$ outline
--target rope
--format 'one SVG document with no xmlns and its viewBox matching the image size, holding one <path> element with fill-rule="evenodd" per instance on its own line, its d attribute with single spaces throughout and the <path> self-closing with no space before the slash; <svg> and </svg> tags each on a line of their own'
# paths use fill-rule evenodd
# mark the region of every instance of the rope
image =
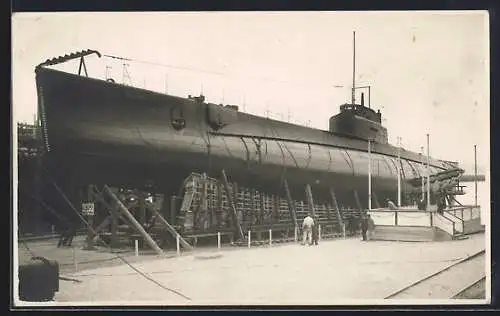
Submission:
<svg viewBox="0 0 500 316">
<path fill-rule="evenodd" d="M 274 82 L 282 84 L 294 85 L 303 87 L 309 84 L 308 82 L 304 82 L 285 80 L 280 80 L 263 77 L 255 76 L 248 76 L 221 72 L 191 67 L 174 65 L 165 63 L 155 62 L 132 58 L 128 58 L 105 54 L 101 55 L 108 58 L 117 60 L 134 62 L 148 65 L 157 66 L 174 69 L 185 70 L 193 72 L 204 73 L 219 76 L 237 77 L 244 78 L 250 78 L 254 80 Z M 310 85 L 316 87 L 322 85 L 326 87 L 335 86 L 335 85 L 316 83 L 314 85 Z"/>
<path fill-rule="evenodd" d="M 124 258 L 118 254 L 115 256 L 119 259 L 133 270 L 146 279 L 155 284 L 161 288 L 165 290 L 176 294 L 188 300 L 192 300 L 189 297 L 173 289 L 171 289 L 165 286 L 144 273 L 130 263 Z M 64 193 L 50 176 L 47 170 L 43 169 L 49 177 L 51 183 L 54 187 L 64 199 L 70 207 L 78 216 L 90 231 L 95 235 L 97 235 L 97 233 L 89 224 L 81 214 L 75 208 L 73 204 L 72 204 Z M 111 250 L 111 246 L 103 241 L 107 248 Z"/>
</svg>

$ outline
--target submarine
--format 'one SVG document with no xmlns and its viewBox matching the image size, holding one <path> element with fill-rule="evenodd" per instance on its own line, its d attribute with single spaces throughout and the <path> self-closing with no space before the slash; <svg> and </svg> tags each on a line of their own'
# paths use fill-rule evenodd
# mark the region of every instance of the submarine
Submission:
<svg viewBox="0 0 500 316">
<path fill-rule="evenodd" d="M 208 103 L 203 95 L 181 97 L 117 83 L 111 79 L 105 80 L 89 77 L 86 71 L 84 58 L 93 55 L 102 56 L 98 50 L 87 50 L 46 60 L 35 68 L 39 121 L 44 150 L 44 163 L 47 169 L 68 190 L 88 184 L 137 188 L 148 187 L 150 191 L 171 194 L 178 192 L 184 179 L 193 172 L 206 174 L 211 177 L 220 178 L 223 169 L 232 183 L 282 195 L 285 179 L 293 196 L 304 196 L 304 185 L 310 185 L 318 201 L 330 199 L 329 190 L 334 189 L 340 205 L 344 207 L 356 207 L 355 190 L 364 208 L 368 207 L 368 177 L 370 176 L 372 190 L 381 202 L 387 198 L 397 199 L 399 171 L 404 204 L 410 203 L 411 196 L 418 196 L 422 188 L 418 179 L 425 176 L 428 168 L 430 174 L 453 174 L 452 181 L 457 181 L 464 171 L 454 162 L 423 156 L 419 153 L 405 150 L 388 142 L 388 130 L 382 123 L 382 113 L 371 108 L 371 99 L 366 106 L 363 93 L 358 104 L 354 101 L 354 84 L 352 102 L 340 105 L 339 113 L 329 117 L 329 130 L 322 130 L 242 112 L 237 105 Z M 80 58 L 79 74 L 54 69 L 49 66 Z M 433 182 L 450 181 L 450 177 L 444 176 Z M 440 186 L 432 185 L 431 192 L 436 193 Z"/>
</svg>

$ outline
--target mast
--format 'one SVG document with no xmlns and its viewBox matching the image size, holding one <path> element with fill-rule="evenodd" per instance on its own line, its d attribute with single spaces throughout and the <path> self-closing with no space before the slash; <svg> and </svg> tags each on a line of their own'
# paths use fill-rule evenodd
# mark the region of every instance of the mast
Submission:
<svg viewBox="0 0 500 316">
<path fill-rule="evenodd" d="M 429 142 L 429 134 L 425 135 L 427 136 L 427 210 L 430 210 L 430 167 Z"/>
<path fill-rule="evenodd" d="M 475 144 L 474 146 L 474 176 L 475 192 L 474 201 L 474 205 L 477 206 L 477 149 Z"/>
<path fill-rule="evenodd" d="M 368 139 L 368 210 L 371 210 L 371 203 L 372 199 L 371 197 L 372 193 L 371 174 L 371 141 L 372 140 Z"/>
<path fill-rule="evenodd" d="M 397 139 L 397 143 L 398 149 L 397 153 L 398 157 L 398 166 L 397 170 L 398 174 L 397 177 L 398 193 L 397 198 L 398 207 L 401 207 L 401 157 L 400 153 L 401 145 L 401 137 L 398 136 Z"/>
<path fill-rule="evenodd" d="M 424 202 L 425 198 L 425 172 L 422 172 L 422 173 L 421 178 L 421 198 Z M 420 157 L 421 167 L 422 171 L 424 170 L 424 164 L 423 160 L 424 152 L 424 148 L 425 147 L 421 146 L 421 150 Z"/>
<path fill-rule="evenodd" d="M 353 67 L 352 72 L 353 70 L 352 77 L 352 89 L 351 104 L 354 104 L 355 102 L 355 69 L 356 47 L 355 42 L 356 38 L 355 37 L 355 31 L 353 31 Z"/>
</svg>

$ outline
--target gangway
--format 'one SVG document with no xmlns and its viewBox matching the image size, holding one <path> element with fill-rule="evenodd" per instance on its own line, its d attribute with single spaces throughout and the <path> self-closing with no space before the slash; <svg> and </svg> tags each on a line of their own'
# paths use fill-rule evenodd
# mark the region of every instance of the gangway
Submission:
<svg viewBox="0 0 500 316">
<path fill-rule="evenodd" d="M 480 206 L 461 206 L 449 208 L 439 211 L 435 207 L 430 210 L 419 210 L 415 208 L 402 208 L 394 210 L 384 209 L 373 209 L 368 212 L 374 221 L 375 227 L 372 239 L 377 240 L 406 241 L 447 241 L 468 238 L 466 235 L 484 231 L 484 227 L 481 223 L 480 210 Z"/>
</svg>

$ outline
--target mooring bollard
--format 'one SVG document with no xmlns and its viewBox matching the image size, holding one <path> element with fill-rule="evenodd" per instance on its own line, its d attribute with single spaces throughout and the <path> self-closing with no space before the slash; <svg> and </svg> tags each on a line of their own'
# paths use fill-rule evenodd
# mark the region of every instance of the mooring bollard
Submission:
<svg viewBox="0 0 500 316">
<path fill-rule="evenodd" d="M 272 246 L 272 231 L 273 230 L 269 229 L 269 246 Z"/>
<path fill-rule="evenodd" d="M 72 253 L 74 268 L 75 272 L 78 272 L 78 263 L 76 257 L 76 251 L 75 247 L 72 247 Z"/>
<path fill-rule="evenodd" d="M 134 242 L 135 246 L 135 256 L 138 257 L 139 255 L 139 246 L 138 241 L 136 238 Z"/>
<path fill-rule="evenodd" d="M 179 257 L 180 253 L 180 236 L 178 233 L 176 236 L 176 246 L 177 254 Z"/>
<path fill-rule="evenodd" d="M 321 224 L 319 224 L 318 227 L 318 241 L 321 241 Z"/>
<path fill-rule="evenodd" d="M 217 244 L 219 251 L 221 248 L 221 235 L 219 231 L 217 234 Z"/>
<path fill-rule="evenodd" d="M 252 247 L 251 246 L 251 232 L 249 229 L 248 234 L 248 248 Z"/>
<path fill-rule="evenodd" d="M 296 244 L 298 241 L 298 228 L 299 227 L 295 226 L 294 233 L 294 240 Z"/>
</svg>

